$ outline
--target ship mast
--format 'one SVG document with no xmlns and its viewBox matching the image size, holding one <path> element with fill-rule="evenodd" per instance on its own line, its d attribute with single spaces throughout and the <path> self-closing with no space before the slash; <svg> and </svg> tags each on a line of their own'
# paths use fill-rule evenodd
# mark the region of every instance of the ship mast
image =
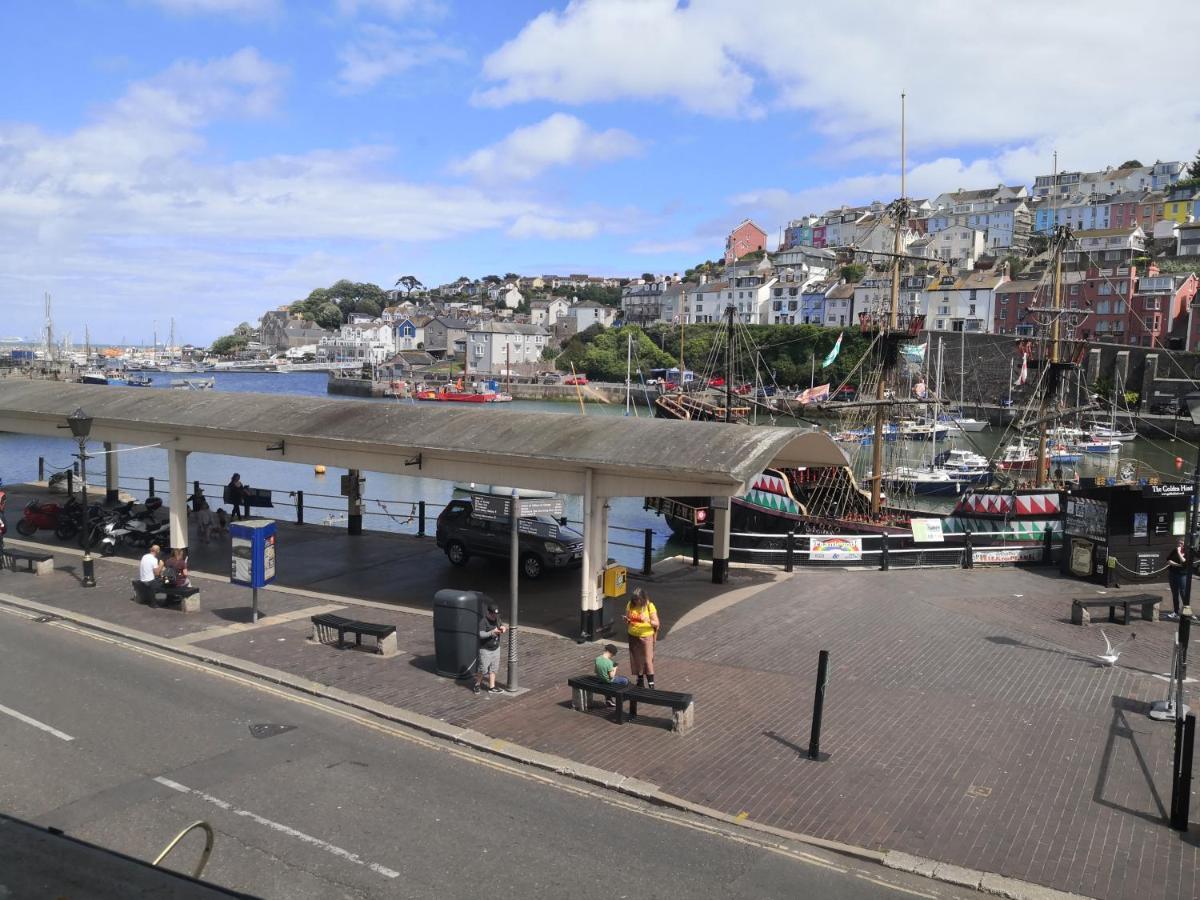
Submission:
<svg viewBox="0 0 1200 900">
<path fill-rule="evenodd" d="M 907 216 L 907 204 L 905 198 L 905 92 L 901 96 L 901 139 L 900 198 L 897 202 L 894 220 L 894 232 L 890 298 L 887 320 L 880 322 L 880 344 L 883 360 L 876 388 L 876 407 L 872 447 L 871 516 L 879 516 L 881 509 L 881 489 L 883 477 L 884 455 L 883 449 L 885 425 L 888 407 L 884 404 L 886 389 L 886 375 L 890 359 L 888 335 L 897 331 L 898 321 L 900 266 L 902 250 L 901 227 Z"/>
<path fill-rule="evenodd" d="M 1060 361 L 1060 320 L 1062 307 L 1061 300 L 1062 254 L 1065 242 L 1065 236 L 1055 222 L 1052 249 L 1055 264 L 1053 281 L 1049 357 L 1050 369 L 1057 374 Z M 1039 412 L 1039 432 L 1035 479 L 1035 486 L 1041 487 L 1046 480 L 1048 464 L 1047 453 L 1047 409 L 1057 388 L 1056 379 L 1043 379 L 1043 391 Z M 1052 185 L 1057 182 L 1057 153 L 1055 152 Z"/>
</svg>

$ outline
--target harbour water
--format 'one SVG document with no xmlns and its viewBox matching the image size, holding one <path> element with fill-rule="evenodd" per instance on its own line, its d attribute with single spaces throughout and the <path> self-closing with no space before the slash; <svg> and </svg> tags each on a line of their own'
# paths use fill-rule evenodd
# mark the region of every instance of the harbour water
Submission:
<svg viewBox="0 0 1200 900">
<path fill-rule="evenodd" d="M 247 486 L 272 489 L 274 508 L 263 513 L 284 520 L 295 521 L 295 492 L 304 491 L 305 522 L 319 524 L 325 521 L 344 527 L 345 499 L 339 495 L 340 476 L 347 471 L 329 463 L 323 476 L 311 465 L 210 454 L 192 454 L 188 459 L 188 481 L 199 480 L 211 502 L 221 501 L 220 489 L 236 471 Z M 427 502 L 427 532 L 432 534 L 436 516 L 453 495 L 453 483 L 433 479 L 380 473 L 366 473 L 364 528 L 413 533 L 417 532 L 416 502 Z M 0 433 L 0 476 L 4 483 L 28 482 L 37 479 L 39 457 L 44 458 L 47 472 L 70 468 L 76 448 L 71 439 Z M 610 510 L 610 557 L 630 566 L 641 566 L 645 528 L 652 529 L 656 557 L 668 552 L 669 529 L 662 518 L 643 509 L 641 498 L 614 498 Z M 289 394 L 325 398 L 327 376 L 320 372 L 287 374 L 217 372 L 202 376 L 215 379 L 215 390 L 224 392 L 278 394 L 282 403 Z M 150 477 L 155 477 L 157 494 L 167 491 L 167 452 L 159 448 L 132 449 L 121 447 L 119 466 L 122 490 L 144 499 Z M 150 373 L 154 385 L 143 389 L 146 405 L 169 404 L 177 393 L 168 386 L 181 375 Z M 578 415 L 577 403 L 516 401 L 492 408 L 511 408 Z M 624 415 L 624 406 L 588 403 L 587 415 Z M 567 517 L 577 523 L 583 514 L 581 497 L 564 497 Z M 97 458 L 89 475 L 91 485 L 103 484 L 103 461 Z M 391 398 L 357 402 L 391 403 L 408 402 Z M 102 446 L 89 444 L 90 451 L 100 453 Z M 8 512 L 10 526 L 15 511 Z"/>
<path fill-rule="evenodd" d="M 338 493 L 342 469 L 330 463 L 322 476 L 311 465 L 195 453 L 188 460 L 189 479 L 201 481 L 210 500 L 220 501 L 220 487 L 237 471 L 248 486 L 272 489 L 275 507 L 269 514 L 284 520 L 295 520 L 294 492 L 304 491 L 305 522 L 341 524 L 346 502 Z M 453 494 L 453 484 L 434 479 L 366 472 L 366 528 L 414 533 L 416 501 L 427 501 L 428 529 L 432 533 L 434 518 Z M 1084 479 L 1131 476 L 1175 480 L 1189 475 L 1195 446 L 1164 431 L 1159 437 L 1122 444 L 1120 454 L 1084 457 L 1077 466 L 1064 466 L 1065 475 Z M 652 529 L 655 556 L 686 550 L 669 544 L 670 531 L 661 517 L 643 509 L 641 498 L 617 498 L 610 502 L 610 556 L 628 565 L 641 565 L 644 528 Z M 75 447 L 69 439 L 0 433 L 0 477 L 7 483 L 35 480 L 39 456 L 45 459 L 47 471 L 63 470 L 72 464 Z M 254 392 L 290 396 L 327 397 L 324 373 L 269 374 L 215 372 L 215 390 L 234 393 Z M 167 462 L 165 450 L 121 448 L 120 467 L 122 489 L 144 498 L 150 476 L 156 478 L 160 494 L 166 487 Z M 938 442 L 938 451 L 953 446 L 966 447 L 986 456 L 1015 435 L 994 426 L 985 431 Z M 926 464 L 930 450 L 928 443 L 902 441 L 886 445 L 888 466 Z M 579 407 L 575 402 L 516 401 L 496 408 L 578 415 Z M 166 388 L 175 375 L 152 373 L 153 387 L 144 388 L 146 404 L 170 403 L 174 392 Z M 924 509 L 948 511 L 954 503 L 953 496 L 906 500 Z M 870 465 L 870 446 L 848 448 L 860 479 Z M 623 404 L 587 403 L 586 415 L 624 415 Z M 581 498 L 566 497 L 567 516 L 575 522 L 581 518 Z M 102 480 L 102 463 L 97 459 L 90 480 L 94 484 Z M 776 421 L 778 427 L 813 427 L 790 419 Z M 413 402 L 393 399 L 364 401 L 384 403 Z M 650 415 L 643 401 L 639 414 Z M 695 425 L 701 436 L 705 425 Z"/>
</svg>

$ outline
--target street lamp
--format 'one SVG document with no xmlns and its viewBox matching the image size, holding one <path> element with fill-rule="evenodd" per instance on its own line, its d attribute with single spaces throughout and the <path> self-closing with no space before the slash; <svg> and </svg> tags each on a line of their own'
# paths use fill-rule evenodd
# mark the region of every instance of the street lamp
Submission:
<svg viewBox="0 0 1200 900">
<path fill-rule="evenodd" d="M 1175 735 L 1170 822 L 1172 828 L 1183 831 L 1188 829 L 1195 716 L 1183 707 L 1183 686 L 1186 676 L 1188 647 L 1192 614 L 1190 603 L 1194 564 L 1195 519 L 1200 501 L 1200 446 L 1198 446 L 1188 504 L 1188 516 L 1186 526 L 1186 573 L 1183 596 L 1183 606 L 1179 616 L 1177 664 L 1174 705 L 1175 719 Z M 1186 395 L 1185 400 L 1193 425 L 1200 428 L 1200 391 Z"/>
<path fill-rule="evenodd" d="M 80 461 L 80 470 L 82 485 L 82 537 L 84 553 L 82 563 L 82 587 L 95 587 L 94 562 L 90 552 L 91 543 L 89 502 L 87 494 L 86 451 L 86 441 L 90 433 L 93 421 L 81 408 L 77 408 L 67 419 L 68 426 L 78 442 L 79 451 L 77 455 Z"/>
</svg>

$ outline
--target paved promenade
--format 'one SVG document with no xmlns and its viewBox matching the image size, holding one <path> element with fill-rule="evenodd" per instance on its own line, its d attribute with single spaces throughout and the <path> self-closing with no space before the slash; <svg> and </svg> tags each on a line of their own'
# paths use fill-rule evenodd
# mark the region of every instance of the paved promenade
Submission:
<svg viewBox="0 0 1200 900">
<path fill-rule="evenodd" d="M 696 728 L 684 737 L 667 731 L 665 719 L 646 718 L 618 728 L 601 710 L 585 715 L 570 710 L 566 676 L 587 669 L 598 651 L 545 631 L 522 634 L 522 694 L 475 697 L 465 685 L 434 676 L 432 629 L 428 613 L 316 591 L 281 589 L 262 593 L 268 617 L 253 627 L 246 620 L 247 591 L 203 579 L 203 611 L 192 615 L 143 607 L 129 600 L 130 561 L 100 561 L 98 589 L 78 587 L 78 558 L 60 551 L 53 576 L 0 575 L 0 595 L 134 629 L 182 650 L 225 655 L 359 697 L 468 727 L 493 738 L 649 782 L 668 794 L 753 822 L 884 852 L 896 866 L 909 854 L 1093 897 L 1162 900 L 1197 896 L 1198 829 L 1179 836 L 1163 823 L 1169 794 L 1172 728 L 1146 719 L 1148 703 L 1163 696 L 1174 626 L 1166 622 L 1077 627 L 1069 623 L 1070 597 L 1096 595 L 1097 588 L 1042 572 L 1017 570 L 805 571 L 788 578 L 748 577 L 730 594 L 716 594 L 686 568 L 648 586 L 672 626 L 659 648 L 658 686 L 696 694 Z M 309 614 L 342 607 L 361 617 L 397 623 L 401 654 L 391 660 L 308 642 Z M 821 763 L 804 759 L 818 650 L 832 653 Z M 1114 668 L 1100 666 L 1101 626 L 1112 635 L 1138 634 Z M 337 557 L 339 538 L 326 545 L 326 558 Z"/>
</svg>

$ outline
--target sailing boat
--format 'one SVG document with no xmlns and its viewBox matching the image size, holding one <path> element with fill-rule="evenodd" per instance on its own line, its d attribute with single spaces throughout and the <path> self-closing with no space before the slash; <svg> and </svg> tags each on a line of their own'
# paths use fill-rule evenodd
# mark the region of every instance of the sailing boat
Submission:
<svg viewBox="0 0 1200 900">
<path fill-rule="evenodd" d="M 1138 435 L 1132 427 L 1126 429 L 1117 427 L 1116 416 L 1118 401 L 1122 394 L 1120 389 L 1121 373 L 1117 370 L 1117 382 L 1114 386 L 1111 408 L 1111 418 L 1109 424 L 1094 420 L 1087 423 L 1087 434 L 1090 439 L 1089 443 L 1106 442 L 1116 442 L 1119 448 L 1120 443 L 1133 441 Z M 1106 451 L 1090 451 L 1094 452 L 1108 452 Z"/>
<path fill-rule="evenodd" d="M 949 426 L 952 433 L 956 431 L 961 432 L 978 433 L 988 428 L 988 422 L 964 415 L 961 406 L 965 401 L 965 331 L 960 331 L 959 385 L 958 400 L 959 406 L 948 409 L 944 416 L 939 417 L 939 421 L 945 421 Z"/>
</svg>

